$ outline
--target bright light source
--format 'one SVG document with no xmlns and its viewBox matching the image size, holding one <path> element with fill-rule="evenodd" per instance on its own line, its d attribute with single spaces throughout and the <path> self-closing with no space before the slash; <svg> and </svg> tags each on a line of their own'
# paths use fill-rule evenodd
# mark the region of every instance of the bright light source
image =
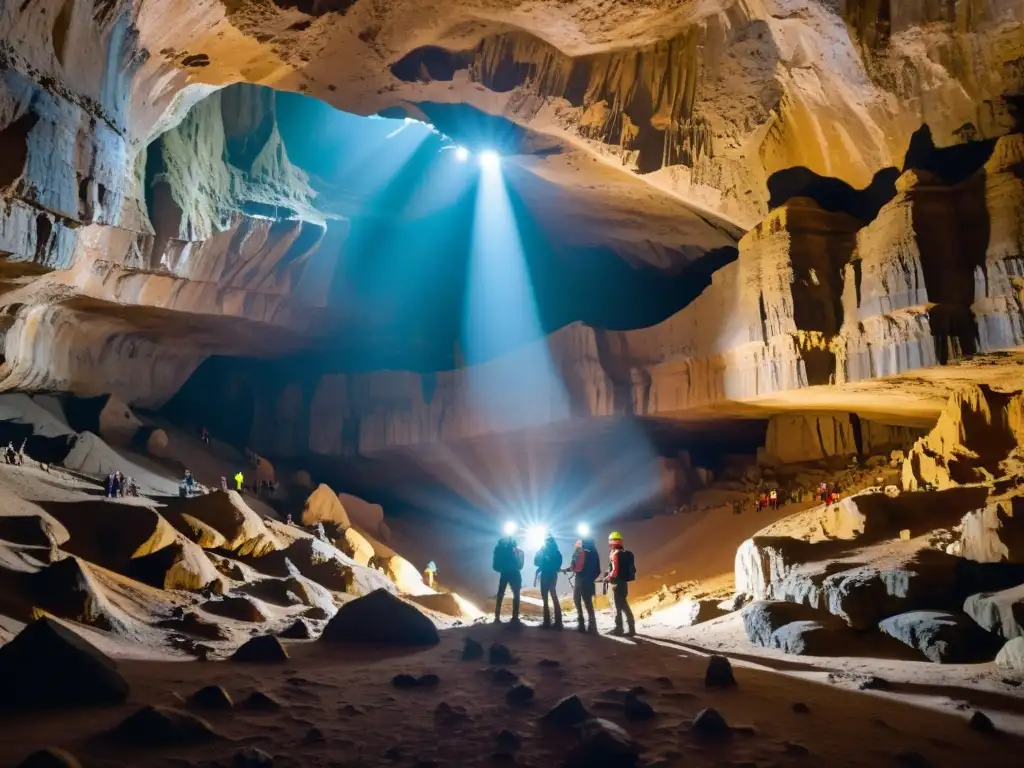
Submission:
<svg viewBox="0 0 1024 768">
<path fill-rule="evenodd" d="M 481 167 L 486 170 L 495 170 L 500 167 L 501 159 L 499 154 L 492 150 L 483 150 L 478 156 Z"/>
<path fill-rule="evenodd" d="M 455 157 L 457 161 L 464 162 L 469 159 L 470 153 L 468 149 L 460 146 L 455 149 Z"/>
<path fill-rule="evenodd" d="M 518 529 L 518 527 L 516 523 L 512 521 L 509 521 L 504 524 L 503 531 L 506 536 L 511 536 L 515 534 Z"/>
<path fill-rule="evenodd" d="M 588 537 L 591 532 L 590 526 L 586 523 L 579 523 L 577 527 L 577 532 L 580 537 Z"/>
<path fill-rule="evenodd" d="M 526 546 L 531 549 L 540 549 L 543 545 L 548 532 L 544 526 L 531 526 L 526 533 Z"/>
</svg>

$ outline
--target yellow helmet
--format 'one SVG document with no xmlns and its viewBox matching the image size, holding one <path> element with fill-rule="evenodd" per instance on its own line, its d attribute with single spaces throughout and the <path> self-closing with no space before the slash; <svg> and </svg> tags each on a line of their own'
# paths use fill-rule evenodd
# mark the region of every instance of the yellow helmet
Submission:
<svg viewBox="0 0 1024 768">
<path fill-rule="evenodd" d="M 608 541 L 621 541 L 623 537 L 622 537 L 621 533 L 617 532 L 618 531 L 614 531 L 608 535 Z"/>
</svg>

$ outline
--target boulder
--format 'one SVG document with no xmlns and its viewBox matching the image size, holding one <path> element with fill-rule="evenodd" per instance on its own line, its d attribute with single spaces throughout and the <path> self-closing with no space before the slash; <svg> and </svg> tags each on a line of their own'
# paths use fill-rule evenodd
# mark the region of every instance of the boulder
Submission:
<svg viewBox="0 0 1024 768">
<path fill-rule="evenodd" d="M 246 622 L 258 623 L 266 621 L 266 612 L 258 600 L 247 596 L 228 595 L 218 599 L 212 599 L 205 602 L 201 605 L 203 611 L 219 616 Z"/>
<path fill-rule="evenodd" d="M 188 611 L 179 616 L 175 616 L 158 622 L 157 626 L 184 634 L 209 640 L 222 640 L 227 639 L 228 635 L 219 623 L 209 621 L 201 617 L 194 611 Z"/>
<path fill-rule="evenodd" d="M 1024 635 L 1024 584 L 1009 589 L 992 593 L 982 593 L 969 596 L 964 603 L 963 611 L 981 627 L 987 631 L 1007 640 Z"/>
<path fill-rule="evenodd" d="M 524 704 L 532 700 L 535 694 L 535 690 L 532 684 L 524 680 L 520 679 L 517 683 L 513 684 L 510 689 L 506 692 L 506 701 L 511 704 Z"/>
<path fill-rule="evenodd" d="M 384 520 L 384 510 L 380 505 L 371 503 L 353 495 L 341 493 L 337 496 L 352 523 L 372 536 L 381 538 L 384 542 L 390 541 L 390 532 Z"/>
<path fill-rule="evenodd" d="M 312 488 L 313 484 L 311 476 L 309 472 L 305 470 L 297 470 L 291 474 L 289 481 L 291 484 L 302 488 Z"/>
<path fill-rule="evenodd" d="M 289 656 L 286 650 L 277 637 L 270 635 L 264 635 L 251 638 L 234 652 L 231 657 L 231 661 L 246 663 L 280 663 L 288 660 Z"/>
<path fill-rule="evenodd" d="M 19 763 L 17 768 L 82 768 L 80 763 L 72 754 L 57 748 L 49 747 L 34 752 Z"/>
<path fill-rule="evenodd" d="M 493 643 L 489 646 L 488 653 L 488 662 L 492 665 L 498 665 L 511 664 L 517 661 L 507 646 L 497 643 Z"/>
<path fill-rule="evenodd" d="M 719 600 L 715 599 L 694 600 L 687 598 L 677 606 L 673 607 L 673 620 L 678 621 L 680 626 L 692 626 L 721 616 L 724 612 L 719 606 Z"/>
<path fill-rule="evenodd" d="M 434 623 L 416 608 L 383 589 L 378 590 L 344 604 L 326 626 L 320 641 L 352 643 L 369 643 L 412 646 L 436 644 L 441 641 Z"/>
<path fill-rule="evenodd" d="M 272 605 L 287 607 L 298 605 L 311 606 L 313 601 L 305 584 L 298 577 L 293 576 L 286 578 L 270 578 L 262 579 L 246 584 L 239 585 L 234 592 L 250 596 Z"/>
<path fill-rule="evenodd" d="M 570 751 L 565 764 L 567 768 L 630 768 L 639 762 L 640 747 L 625 730 L 613 722 L 599 718 L 585 720 L 580 727 L 580 743 Z"/>
<path fill-rule="evenodd" d="M 984 563 L 1008 562 L 1013 563 L 1024 563 L 1024 497 L 1014 497 L 992 502 L 979 509 L 967 513 L 961 520 L 960 555 L 967 559 Z"/>
<path fill-rule="evenodd" d="M 169 438 L 166 432 L 162 429 L 153 429 L 146 439 L 146 451 L 151 455 L 159 457 L 167 457 L 169 454 Z"/>
<path fill-rule="evenodd" d="M 108 441 L 125 444 L 130 443 L 138 430 L 144 426 L 127 405 L 121 399 L 114 395 L 109 395 L 98 414 L 98 430 L 101 437 Z"/>
<path fill-rule="evenodd" d="M 195 715 L 169 707 L 155 706 L 145 706 L 124 720 L 110 732 L 110 736 L 117 742 L 138 747 L 178 747 L 209 742 L 219 738 L 209 723 Z"/>
<path fill-rule="evenodd" d="M 787 654 L 800 655 L 827 656 L 843 655 L 845 648 L 849 645 L 848 629 L 844 626 L 827 626 L 817 621 L 801 620 L 788 623 L 775 630 L 770 637 L 768 647 L 780 650 Z"/>
<path fill-rule="evenodd" d="M 266 712 L 281 710 L 281 704 L 270 696 L 260 691 L 255 691 L 239 704 L 239 708 L 250 711 L 257 711 Z"/>
<path fill-rule="evenodd" d="M 425 608 L 449 616 L 460 618 L 463 614 L 462 608 L 454 595 L 450 593 L 435 593 L 437 594 L 411 595 L 407 599 Z"/>
<path fill-rule="evenodd" d="M 152 553 L 130 560 L 121 571 L 131 578 L 159 589 L 201 592 L 209 588 L 218 594 L 224 591 L 223 580 L 218 570 L 200 547 L 179 533 L 175 542 Z"/>
<path fill-rule="evenodd" d="M 8 643 L 0 648 L 0 709 L 28 709 L 81 707 L 114 704 L 124 701 L 129 694 L 129 685 L 117 670 L 116 663 L 72 631 L 50 618 L 41 618 L 28 625 Z"/>
<path fill-rule="evenodd" d="M 225 711 L 233 709 L 234 704 L 229 694 L 222 686 L 216 685 L 208 685 L 198 690 L 188 698 L 188 703 L 195 707 L 204 709 Z"/>
<path fill-rule="evenodd" d="M 384 562 L 384 571 L 401 593 L 415 595 L 429 592 L 423 580 L 423 575 L 418 568 L 404 558 L 395 554 Z"/>
<path fill-rule="evenodd" d="M 283 548 L 283 544 L 277 536 L 269 530 L 260 517 L 245 502 L 241 495 L 233 490 L 210 493 L 185 499 L 168 499 L 162 512 L 172 525 L 201 546 L 212 537 L 206 529 L 212 529 L 223 542 L 215 545 L 238 555 L 258 557 Z M 185 516 L 202 524 L 198 532 Z"/>
<path fill-rule="evenodd" d="M 838 619 L 825 612 L 800 604 L 786 602 L 760 600 L 752 603 L 744 608 L 741 614 L 748 638 L 754 645 L 769 648 L 778 646 L 772 644 L 772 635 L 781 628 L 793 622 L 816 622 L 827 628 L 834 629 L 845 628 L 844 624 Z"/>
<path fill-rule="evenodd" d="M 726 688 L 735 686 L 736 684 L 731 664 L 727 658 L 717 655 L 713 655 L 709 658 L 705 676 L 705 683 L 706 687 Z"/>
<path fill-rule="evenodd" d="M 928 659 L 937 663 L 957 663 L 991 659 L 994 652 L 991 636 L 987 636 L 978 626 L 965 616 L 937 611 L 918 610 L 892 616 L 879 622 L 879 627 L 882 632 L 919 651 Z"/>
<path fill-rule="evenodd" d="M 995 662 L 998 666 L 1012 670 L 1016 672 L 1024 673 L 1024 637 L 1015 637 L 1005 643 L 996 656 Z"/>
<path fill-rule="evenodd" d="M 279 637 L 289 639 L 296 639 L 307 640 L 312 638 L 313 634 L 307 621 L 301 618 L 294 621 L 289 627 L 279 633 Z"/>
<path fill-rule="evenodd" d="M 470 660 L 474 660 L 483 658 L 484 652 L 482 644 L 471 637 L 466 636 L 463 640 L 463 647 L 461 659 L 465 661 Z"/>
<path fill-rule="evenodd" d="M 319 523 L 335 523 L 345 529 L 351 528 L 352 523 L 346 510 L 339 498 L 330 487 L 320 483 L 307 499 L 299 518 L 302 526 L 313 526 Z"/>
<path fill-rule="evenodd" d="M 359 565 L 368 567 L 375 554 L 373 546 L 365 537 L 354 528 L 350 527 L 343 531 L 341 539 L 337 542 L 340 549 Z"/>
<path fill-rule="evenodd" d="M 587 711 L 579 697 L 574 694 L 561 699 L 541 718 L 541 722 L 547 726 L 561 728 L 573 727 L 586 720 L 589 716 Z"/>
<path fill-rule="evenodd" d="M 711 741 L 718 741 L 725 740 L 731 737 L 731 729 L 724 717 L 716 710 L 712 708 L 707 708 L 700 711 L 694 716 L 691 726 L 691 732 L 700 739 Z"/>
</svg>

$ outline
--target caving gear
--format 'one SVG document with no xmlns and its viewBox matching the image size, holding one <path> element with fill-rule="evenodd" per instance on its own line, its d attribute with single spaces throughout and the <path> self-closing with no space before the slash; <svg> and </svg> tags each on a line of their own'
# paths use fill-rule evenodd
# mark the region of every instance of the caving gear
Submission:
<svg viewBox="0 0 1024 768">
<path fill-rule="evenodd" d="M 609 542 L 616 541 L 622 541 L 622 534 L 616 531 L 611 532 L 608 537 Z"/>
<path fill-rule="evenodd" d="M 524 562 L 524 554 L 513 537 L 507 536 L 500 539 L 493 550 L 492 567 L 499 575 L 499 584 L 496 599 L 494 623 L 500 623 L 501 608 L 507 589 L 511 587 L 513 596 L 512 623 L 519 623 L 519 614 L 520 596 L 522 585 L 522 576 L 521 572 Z"/>
<path fill-rule="evenodd" d="M 630 636 L 635 635 L 635 621 L 630 607 L 628 603 L 628 585 L 630 581 L 634 580 L 636 575 L 635 562 L 632 552 L 623 549 L 621 534 L 616 538 L 609 537 L 609 543 L 611 548 L 609 570 L 605 580 L 605 588 L 610 583 L 612 587 L 613 601 L 615 608 L 615 629 L 613 634 L 623 634 L 623 617 L 628 628 L 626 633 Z"/>
</svg>

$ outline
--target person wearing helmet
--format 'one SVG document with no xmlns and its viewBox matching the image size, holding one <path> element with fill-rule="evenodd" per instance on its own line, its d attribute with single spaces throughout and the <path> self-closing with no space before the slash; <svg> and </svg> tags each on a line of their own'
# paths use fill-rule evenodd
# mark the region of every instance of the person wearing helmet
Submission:
<svg viewBox="0 0 1024 768">
<path fill-rule="evenodd" d="M 610 550 L 609 565 L 609 570 L 604 580 L 612 585 L 613 600 L 616 614 L 615 619 L 615 627 L 611 634 L 619 636 L 624 634 L 630 637 L 635 636 L 635 624 L 633 615 L 628 602 L 628 582 L 635 580 L 635 566 L 633 553 L 624 549 L 622 535 L 618 531 L 610 533 L 608 541 Z M 627 631 L 623 627 L 623 616 L 625 616 Z"/>
<path fill-rule="evenodd" d="M 601 567 L 596 545 L 592 538 L 582 538 L 576 542 L 570 565 L 566 572 L 573 574 L 573 599 L 578 621 L 578 632 L 597 633 L 594 603 L 595 591 L 595 581 L 601 574 Z M 587 624 L 584 620 L 584 607 L 586 610 Z"/>
</svg>

